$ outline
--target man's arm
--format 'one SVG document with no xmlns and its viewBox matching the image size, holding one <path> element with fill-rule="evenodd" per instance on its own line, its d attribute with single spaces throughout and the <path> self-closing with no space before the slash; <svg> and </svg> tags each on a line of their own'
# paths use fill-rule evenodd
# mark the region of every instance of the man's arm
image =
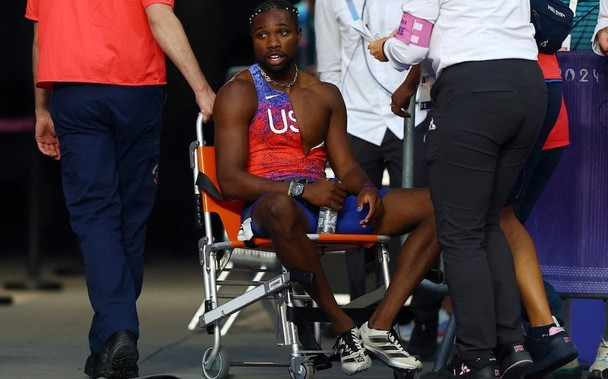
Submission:
<svg viewBox="0 0 608 379">
<path fill-rule="evenodd" d="M 54 125 L 50 115 L 49 107 L 50 95 L 50 91 L 40 88 L 34 87 L 36 124 L 35 125 L 35 139 L 40 152 L 56 160 L 60 160 L 60 153 L 59 142 L 55 132 Z M 32 64 L 34 83 L 36 79 L 39 57 L 38 36 L 38 22 L 34 22 L 34 26 L 32 50 Z"/>
<path fill-rule="evenodd" d="M 219 183 L 222 194 L 228 198 L 248 201 L 252 201 L 264 194 L 271 192 L 279 192 L 287 194 L 290 182 L 276 181 L 252 175 L 246 172 L 249 152 L 249 125 L 257 109 L 257 94 L 252 83 L 241 78 L 245 75 L 241 73 L 237 78 L 227 83 L 218 93 L 214 107 L 216 163 Z M 302 197 L 305 201 L 318 206 L 328 206 L 335 210 L 339 210 L 346 194 L 343 184 L 323 180 L 312 183 L 305 184 L 305 190 Z M 339 95 L 336 87 L 330 84 L 323 84 L 333 87 Z M 238 103 L 233 102 L 235 98 L 239 99 Z"/>
<path fill-rule="evenodd" d="M 331 83 L 339 87 L 341 78 L 341 51 L 340 30 L 336 14 L 334 8 L 337 4 L 337 0 L 316 0 L 315 4 L 314 23 L 316 40 L 317 71 L 319 74 L 319 80 Z"/>
<path fill-rule="evenodd" d="M 365 219 L 360 222 L 364 225 L 370 223 L 375 223 L 380 217 L 382 213 L 382 203 L 377 189 L 370 185 L 371 181 L 367 175 L 357 162 L 348 137 L 346 129 L 346 108 L 340 92 L 335 86 L 331 85 L 325 84 L 324 93 L 324 99 L 330 108 L 331 113 L 327 136 L 325 141 L 325 145 L 329 161 L 332 168 L 336 175 L 344 185 L 347 192 L 358 195 L 357 203 L 360 208 L 365 204 L 370 204 L 370 209 Z"/>
<path fill-rule="evenodd" d="M 420 69 L 421 63 L 412 67 L 404 81 L 393 93 L 391 97 L 391 110 L 395 115 L 406 118 L 412 117 L 407 111 L 411 98 L 415 95 L 420 81 Z"/>
<path fill-rule="evenodd" d="M 207 119 L 212 116 L 215 95 L 204 76 L 195 57 L 181 23 L 175 15 L 171 6 L 159 3 L 153 3 L 145 8 L 151 30 L 156 40 L 163 51 L 175 65 L 185 78 L 194 92 L 196 102 L 200 109 Z"/>
<path fill-rule="evenodd" d="M 330 113 L 329 124 L 325 144 L 329 162 L 333 171 L 340 180 L 345 185 L 348 192 L 353 194 L 357 194 L 362 185 L 369 182 L 369 178 L 357 163 L 346 130 L 346 110 L 344 102 L 337 87 L 330 85 L 324 85 L 323 92 L 323 98 L 330 109 Z"/>
<path fill-rule="evenodd" d="M 229 82 L 221 88 L 216 99 L 214 107 L 215 142 L 216 160 L 218 180 L 222 194 L 228 198 L 246 201 L 251 201 L 268 192 L 283 192 L 287 194 L 289 183 L 285 182 L 277 182 L 252 175 L 246 172 L 249 150 L 249 124 L 257 109 L 257 95 L 252 83 L 237 79 Z M 240 99 L 236 103 L 234 99 Z"/>
<path fill-rule="evenodd" d="M 600 8 L 598 16 L 598 21 L 595 28 L 594 34 L 591 40 L 592 42 L 592 47 L 595 53 L 599 55 L 608 55 L 608 0 L 600 0 Z"/>
</svg>

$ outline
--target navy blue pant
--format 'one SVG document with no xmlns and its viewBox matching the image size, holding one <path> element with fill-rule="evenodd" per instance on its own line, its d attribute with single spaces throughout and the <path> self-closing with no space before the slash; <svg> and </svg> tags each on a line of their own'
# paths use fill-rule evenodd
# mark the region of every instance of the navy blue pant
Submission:
<svg viewBox="0 0 608 379">
<path fill-rule="evenodd" d="M 89 334 L 91 352 L 105 352 L 105 341 L 117 330 L 126 329 L 139 335 L 139 325 L 135 301 L 140 294 L 143 281 L 144 249 L 146 227 L 155 200 L 162 114 L 166 92 L 162 86 L 127 87 L 123 86 L 74 84 L 58 86 L 52 93 L 51 114 L 60 144 L 63 188 L 73 230 L 78 237 L 83 256 L 87 287 L 94 314 Z"/>
<path fill-rule="evenodd" d="M 457 323 L 456 345 L 462 358 L 468 359 L 506 343 L 523 342 L 523 335 L 520 325 L 520 301 L 515 279 L 512 254 L 499 224 L 500 211 L 507 199 L 539 133 L 545 113 L 547 98 L 547 90 L 540 69 L 535 61 L 517 60 L 513 59 L 462 63 L 446 68 L 433 86 L 429 128 L 427 135 L 427 156 L 429 187 L 435 209 L 438 239 L 443 248 L 446 277 Z"/>
</svg>

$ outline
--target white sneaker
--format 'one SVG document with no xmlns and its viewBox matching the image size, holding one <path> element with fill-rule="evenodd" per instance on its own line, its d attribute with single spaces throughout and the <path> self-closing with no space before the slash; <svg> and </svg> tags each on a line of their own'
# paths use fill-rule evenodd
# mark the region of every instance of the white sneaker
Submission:
<svg viewBox="0 0 608 379">
<path fill-rule="evenodd" d="M 589 368 L 588 373 L 590 378 L 596 377 L 601 378 L 603 370 L 608 369 L 608 342 L 602 338 L 602 340 L 598 348 L 596 358 L 593 364 Z"/>
<path fill-rule="evenodd" d="M 390 366 L 396 368 L 410 370 L 419 370 L 422 366 L 422 362 L 415 357 L 409 354 L 403 347 L 395 331 L 392 329 L 388 331 L 374 329 L 369 327 L 366 321 L 360 328 L 362 341 L 365 348 L 373 353 L 385 363 Z"/>
<path fill-rule="evenodd" d="M 371 367 L 372 361 L 362 344 L 360 331 L 356 326 L 351 329 L 341 334 L 338 338 L 335 346 L 340 356 L 342 371 L 348 375 L 352 375 L 365 370 Z"/>
</svg>

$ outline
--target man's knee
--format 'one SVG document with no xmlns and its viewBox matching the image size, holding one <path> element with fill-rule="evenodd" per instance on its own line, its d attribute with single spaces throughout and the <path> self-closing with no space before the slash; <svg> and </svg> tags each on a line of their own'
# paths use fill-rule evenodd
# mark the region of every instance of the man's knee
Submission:
<svg viewBox="0 0 608 379">
<path fill-rule="evenodd" d="M 267 228 L 286 232 L 298 226 L 299 222 L 298 211 L 298 207 L 293 199 L 286 194 L 273 193 L 264 196 L 264 198 L 260 201 L 256 207 L 256 215 Z"/>
</svg>

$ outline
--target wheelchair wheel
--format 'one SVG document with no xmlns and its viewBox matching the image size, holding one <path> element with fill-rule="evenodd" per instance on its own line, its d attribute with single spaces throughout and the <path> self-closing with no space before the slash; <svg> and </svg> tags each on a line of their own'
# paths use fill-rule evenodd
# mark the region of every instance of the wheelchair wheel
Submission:
<svg viewBox="0 0 608 379">
<path fill-rule="evenodd" d="M 229 370 L 230 366 L 230 361 L 225 351 L 219 350 L 211 367 L 207 368 L 205 367 L 205 363 L 210 354 L 213 349 L 210 347 L 204 352 L 202 361 L 202 365 L 203 377 L 207 379 L 225 379 L 228 375 Z"/>
<path fill-rule="evenodd" d="M 299 373 L 294 373 L 291 368 L 289 368 L 289 372 L 290 376 L 291 379 L 313 379 L 314 377 L 315 371 L 316 371 L 313 363 L 311 362 L 306 362 L 301 365 L 302 371 Z"/>
</svg>

